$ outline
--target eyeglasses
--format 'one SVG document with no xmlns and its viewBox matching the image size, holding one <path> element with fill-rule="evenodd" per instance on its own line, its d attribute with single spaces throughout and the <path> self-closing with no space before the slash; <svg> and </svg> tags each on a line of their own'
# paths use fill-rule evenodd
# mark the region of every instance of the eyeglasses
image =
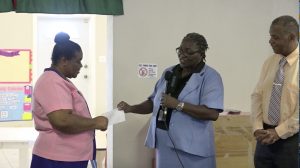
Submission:
<svg viewBox="0 0 300 168">
<path fill-rule="evenodd" d="M 177 47 L 176 50 L 176 54 L 177 52 L 178 56 L 182 54 L 186 56 L 190 56 L 194 55 L 194 54 L 199 52 L 199 49 L 198 51 L 190 52 L 184 51 L 181 47 Z"/>
</svg>

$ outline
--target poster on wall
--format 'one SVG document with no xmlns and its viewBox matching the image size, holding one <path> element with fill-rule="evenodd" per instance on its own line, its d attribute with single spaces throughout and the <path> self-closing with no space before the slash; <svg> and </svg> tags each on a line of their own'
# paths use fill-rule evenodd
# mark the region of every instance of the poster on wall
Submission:
<svg viewBox="0 0 300 168">
<path fill-rule="evenodd" d="M 32 59 L 31 50 L 27 49 L 0 49 L 0 121 L 17 121 L 32 120 Z"/>
<path fill-rule="evenodd" d="M 4 84 L 17 83 L 22 84 L 27 83 L 31 83 L 32 79 L 32 59 L 31 50 L 27 49 L 0 49 L 0 84 Z"/>
<path fill-rule="evenodd" d="M 28 85 L 19 86 L 15 85 L 16 86 L 10 85 L 6 85 L 8 86 L 0 86 L 0 121 L 10 121 L 27 120 L 31 120 L 32 118 L 32 86 Z"/>
<path fill-rule="evenodd" d="M 158 67 L 157 64 L 139 63 L 141 64 L 138 64 L 138 70 L 137 68 L 138 73 L 138 77 L 141 78 L 157 78 L 157 71 Z"/>
</svg>

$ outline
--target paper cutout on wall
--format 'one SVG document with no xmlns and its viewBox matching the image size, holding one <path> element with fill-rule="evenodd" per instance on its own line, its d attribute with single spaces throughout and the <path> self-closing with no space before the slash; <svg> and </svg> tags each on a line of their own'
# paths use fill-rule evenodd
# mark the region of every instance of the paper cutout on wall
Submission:
<svg viewBox="0 0 300 168">
<path fill-rule="evenodd" d="M 31 50 L 27 49 L 0 49 L 0 84 L 21 83 L 19 84 L 27 83 L 31 83 L 32 79 L 32 61 Z"/>
<path fill-rule="evenodd" d="M 31 120 L 32 118 L 32 103 L 31 99 L 32 95 L 32 86 L 28 85 L 18 85 L 13 86 L 0 86 L 0 121 L 10 121 L 27 120 Z"/>
</svg>

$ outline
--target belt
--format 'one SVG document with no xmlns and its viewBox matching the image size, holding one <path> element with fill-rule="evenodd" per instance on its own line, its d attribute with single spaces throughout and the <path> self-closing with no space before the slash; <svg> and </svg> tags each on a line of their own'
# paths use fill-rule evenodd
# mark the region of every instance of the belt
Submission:
<svg viewBox="0 0 300 168">
<path fill-rule="evenodd" d="M 263 128 L 266 129 L 273 129 L 277 127 L 277 125 L 271 125 L 264 123 L 263 124 Z"/>
</svg>

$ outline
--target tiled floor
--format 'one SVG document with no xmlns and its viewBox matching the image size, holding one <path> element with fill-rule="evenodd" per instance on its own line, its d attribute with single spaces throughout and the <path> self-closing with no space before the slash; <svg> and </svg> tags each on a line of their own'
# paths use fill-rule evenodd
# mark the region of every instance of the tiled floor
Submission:
<svg viewBox="0 0 300 168">
<path fill-rule="evenodd" d="M 0 168 L 27 168 L 25 167 L 19 167 L 19 157 L 18 159 L 19 153 L 17 149 L 0 149 Z M 102 166 L 102 162 L 104 158 L 105 154 L 105 151 L 103 150 L 99 151 L 97 151 L 97 156 L 98 168 L 105 168 L 103 167 Z M 31 156 L 27 156 L 30 158 L 31 160 Z M 88 168 L 91 168 L 90 164 Z"/>
</svg>

